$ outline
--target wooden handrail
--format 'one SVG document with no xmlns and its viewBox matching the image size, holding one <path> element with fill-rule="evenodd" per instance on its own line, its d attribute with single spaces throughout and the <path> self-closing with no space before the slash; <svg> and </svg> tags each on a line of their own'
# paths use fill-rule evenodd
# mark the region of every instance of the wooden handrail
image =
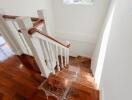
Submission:
<svg viewBox="0 0 132 100">
<path fill-rule="evenodd" d="M 43 33 L 37 29 L 36 28 L 36 32 L 37 32 L 52 40 L 67 48 L 71 47 L 70 46 L 70 44 L 66 44 L 58 40 L 53 37 Z M 34 30 L 35 30 L 35 29 L 34 28 Z"/>
<path fill-rule="evenodd" d="M 44 23 L 44 20 L 39 18 L 31 17 L 30 17 L 32 21 L 37 21 L 33 23 L 33 28 L 29 29 L 28 33 L 31 35 L 35 32 L 37 32 L 41 34 L 54 41 L 67 48 L 71 47 L 70 46 L 70 44 L 68 44 L 68 45 L 61 42 L 54 38 L 54 37 L 44 34 L 37 29 L 37 27 L 43 23 Z M 16 19 L 17 17 L 21 17 L 19 16 L 7 15 L 3 15 L 3 18 L 6 19 Z M 19 32 L 21 32 L 20 28 L 18 31 Z"/>
<path fill-rule="evenodd" d="M 37 27 L 43 23 L 44 23 L 44 20 L 39 18 L 31 17 L 30 17 L 32 21 L 36 21 L 33 23 L 33 27 Z M 3 15 L 3 18 L 6 19 L 16 19 L 17 17 L 21 17 L 19 16 L 7 15 Z M 20 28 L 19 30 L 18 28 L 18 32 L 21 32 Z"/>
<path fill-rule="evenodd" d="M 43 23 L 44 23 L 44 20 L 42 19 L 40 19 L 38 20 L 33 23 L 33 27 L 37 28 L 37 27 Z M 32 29 L 32 31 L 30 28 L 29 34 L 31 34 L 35 32 L 37 30 Z M 21 32 L 20 28 L 19 30 L 18 28 L 18 32 Z"/>
<path fill-rule="evenodd" d="M 70 46 L 70 44 L 66 44 L 56 39 L 55 38 L 44 33 L 43 33 L 36 28 L 32 28 L 28 30 L 28 34 L 31 35 L 36 32 L 41 33 L 39 34 L 43 35 L 48 38 L 54 41 L 67 48 L 71 47 Z M 21 30 L 18 30 L 18 32 L 21 32 Z"/>
<path fill-rule="evenodd" d="M 33 27 L 37 27 L 45 22 L 44 21 L 43 19 L 38 19 L 37 21 L 33 23 Z"/>
<path fill-rule="evenodd" d="M 16 19 L 17 17 L 21 17 L 20 16 L 8 15 L 3 15 L 3 18 L 6 19 Z M 35 17 L 30 17 L 32 21 L 38 21 L 40 19 Z"/>
</svg>

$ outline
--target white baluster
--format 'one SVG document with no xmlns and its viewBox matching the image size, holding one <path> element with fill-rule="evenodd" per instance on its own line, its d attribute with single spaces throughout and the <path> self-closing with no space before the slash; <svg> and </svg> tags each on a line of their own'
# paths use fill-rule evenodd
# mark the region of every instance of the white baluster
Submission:
<svg viewBox="0 0 132 100">
<path fill-rule="evenodd" d="M 59 46 L 55 45 L 55 51 L 56 59 L 57 67 L 58 71 L 60 71 L 60 67 L 59 64 L 60 66 L 58 57 L 59 56 L 58 47 Z"/>
<path fill-rule="evenodd" d="M 69 63 L 69 48 L 66 48 L 66 62 L 68 66 Z M 70 42 L 68 41 L 65 42 L 67 43 L 65 44 L 70 45 Z"/>
<path fill-rule="evenodd" d="M 47 65 L 51 72 L 52 72 L 52 64 L 50 52 L 48 42 L 47 41 L 43 41 L 43 45 L 46 58 Z"/>
<path fill-rule="evenodd" d="M 9 25 L 6 21 L 2 16 L 4 15 L 1 15 L 5 13 L 1 12 L 0 13 L 0 28 L 1 34 L 4 38 L 10 45 L 12 49 L 15 53 L 15 54 L 20 55 L 22 54 L 22 52 L 21 48 L 17 42 L 15 41 L 17 41 L 13 35 L 13 31 L 12 30 L 9 26 Z"/>
<path fill-rule="evenodd" d="M 25 50 L 26 50 L 26 54 L 29 54 L 30 55 L 29 47 L 28 46 L 25 42 L 22 36 L 22 33 L 19 33 L 18 30 L 19 28 L 15 21 L 14 20 L 10 22 L 12 22 L 12 24 L 16 30 L 17 34 L 15 35 L 19 36 L 20 41 L 21 40 Z M 25 53 L 24 51 L 23 53 Z M 20 45 L 21 45 L 21 44 L 20 43 Z"/>
<path fill-rule="evenodd" d="M 60 46 L 60 52 L 61 64 L 61 68 L 64 68 L 63 59 L 63 50 Z"/>
<path fill-rule="evenodd" d="M 64 64 L 66 68 L 67 65 L 67 48 L 64 48 L 64 57 L 65 63 Z"/>
<path fill-rule="evenodd" d="M 53 60 L 51 52 L 52 53 L 51 51 L 50 44 L 50 43 L 46 41 L 46 45 L 48 52 L 49 60 L 48 61 L 50 65 L 50 67 L 54 75 L 55 72 L 53 68 L 54 68 L 53 63 L 53 62 L 52 58 Z"/>
<path fill-rule="evenodd" d="M 52 69 L 54 75 L 55 73 L 55 69 L 54 71 L 55 66 L 54 62 L 55 64 L 55 62 L 54 49 L 53 51 L 52 43 L 49 43 L 50 53 L 51 57 Z"/>
<path fill-rule="evenodd" d="M 43 58 L 44 62 L 46 59 L 46 52 L 45 54 L 46 50 L 44 48 L 43 41 L 45 40 L 37 39 L 39 40 L 42 51 L 43 55 L 42 54 Z"/>
<path fill-rule="evenodd" d="M 67 58 L 66 56 L 67 62 L 67 66 L 69 63 L 69 48 L 66 49 L 67 54 Z"/>
<path fill-rule="evenodd" d="M 48 62 L 50 66 L 50 69 L 52 69 L 51 58 L 49 45 L 48 41 L 46 41 L 45 45 L 46 43 L 46 45 L 48 57 L 49 57 Z"/>
</svg>

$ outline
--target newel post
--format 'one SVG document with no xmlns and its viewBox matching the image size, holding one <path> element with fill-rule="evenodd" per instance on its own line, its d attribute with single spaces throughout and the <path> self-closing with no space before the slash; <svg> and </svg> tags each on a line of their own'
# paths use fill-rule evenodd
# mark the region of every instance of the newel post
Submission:
<svg viewBox="0 0 132 100">
<path fill-rule="evenodd" d="M 32 36 L 28 34 L 28 30 L 33 27 L 33 25 L 31 19 L 28 17 L 20 17 L 16 19 L 17 22 L 20 28 L 27 43 L 31 50 L 36 61 L 41 72 L 41 75 L 47 77 L 48 77 L 48 73 L 47 75 L 46 71 L 45 67 L 46 69 L 46 65 L 44 62 L 43 64 L 39 56 L 38 55 L 36 50 L 31 39 L 32 39 Z"/>
<path fill-rule="evenodd" d="M 39 18 L 44 20 L 43 27 L 42 26 L 43 33 L 48 34 L 46 35 L 51 35 L 49 31 L 48 22 L 48 17 L 47 19 L 48 15 L 46 10 L 39 9 L 41 10 L 37 10 L 37 15 L 38 13 Z"/>
</svg>

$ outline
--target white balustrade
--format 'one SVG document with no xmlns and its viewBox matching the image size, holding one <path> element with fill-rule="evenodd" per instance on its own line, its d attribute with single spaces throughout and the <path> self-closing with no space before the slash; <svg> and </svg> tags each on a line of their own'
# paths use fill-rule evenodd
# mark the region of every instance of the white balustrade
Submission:
<svg viewBox="0 0 132 100">
<path fill-rule="evenodd" d="M 8 42 L 12 42 L 10 43 L 14 50 L 16 51 L 20 50 L 21 54 L 27 54 L 33 56 L 35 59 L 41 72 L 42 76 L 48 77 L 50 73 L 56 74 L 54 73 L 57 71 L 62 71 L 60 70 L 66 67 L 69 63 L 69 48 L 51 38 L 47 37 L 48 36 L 47 32 L 45 23 L 44 22 L 41 28 L 42 29 L 38 28 L 39 31 L 39 29 L 41 30 L 43 34 L 41 34 L 38 32 L 32 33 L 34 34 L 29 34 L 29 28 L 30 30 L 33 26 L 33 24 L 30 18 L 28 17 L 18 17 L 15 19 L 9 20 L 5 20 L 0 13 L 0 29 L 3 30 L 2 33 L 5 37 L 6 39 L 7 37 Z M 44 11 L 40 10 L 38 12 L 39 19 L 40 18 L 44 20 L 45 18 L 45 17 L 42 12 Z M 18 31 L 20 28 L 21 32 L 18 32 Z M 57 68 L 57 70 L 54 69 Z M 43 35 L 44 33 L 45 35 Z M 47 36 L 45 36 L 46 34 Z M 12 40 L 13 38 L 13 42 Z M 46 20 L 47 22 L 47 19 Z"/>
</svg>

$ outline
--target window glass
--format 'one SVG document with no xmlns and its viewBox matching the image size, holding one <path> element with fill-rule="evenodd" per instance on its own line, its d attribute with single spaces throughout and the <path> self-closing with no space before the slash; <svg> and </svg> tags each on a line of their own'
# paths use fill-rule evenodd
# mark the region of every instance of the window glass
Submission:
<svg viewBox="0 0 132 100">
<path fill-rule="evenodd" d="M 67 4 L 93 4 L 93 0 L 64 0 L 64 3 Z"/>
</svg>

